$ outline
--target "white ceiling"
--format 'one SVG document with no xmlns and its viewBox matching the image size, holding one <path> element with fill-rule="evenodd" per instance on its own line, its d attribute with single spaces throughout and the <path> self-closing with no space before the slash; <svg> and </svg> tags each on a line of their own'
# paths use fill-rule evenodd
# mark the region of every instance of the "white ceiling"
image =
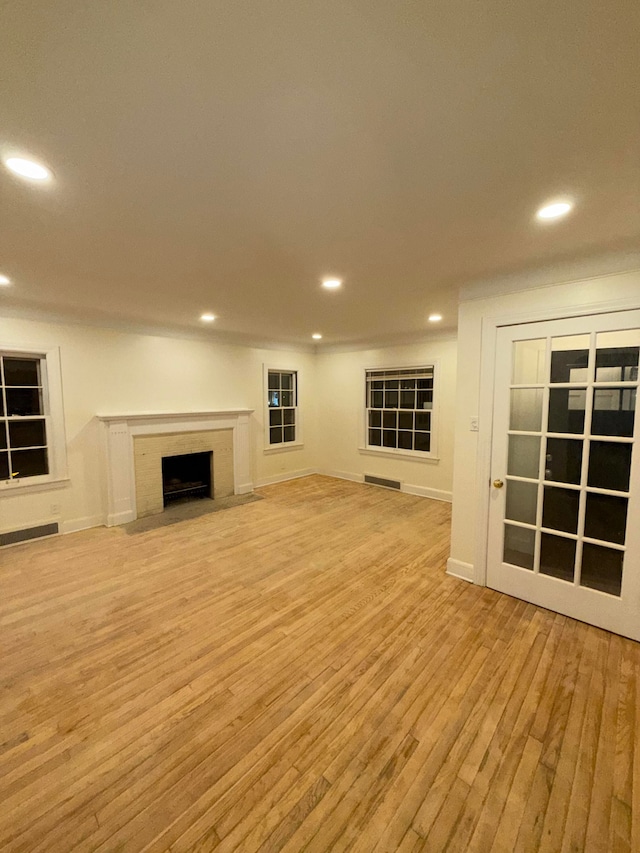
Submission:
<svg viewBox="0 0 640 853">
<path fill-rule="evenodd" d="M 0 311 L 50 312 L 93 321 L 138 323 L 154 327 L 196 329 L 204 309 L 219 315 L 207 334 L 306 343 L 317 330 L 329 344 L 414 335 L 427 327 L 427 313 L 439 309 L 445 316 L 443 327 L 454 327 L 456 288 L 471 279 L 640 245 L 640 4 L 635 0 L 392 0 L 28 0 L 0 2 L 0 153 L 24 152 L 50 165 L 56 180 L 47 188 L 27 184 L 0 170 L 0 271 L 12 277 L 15 286 L 0 291 Z M 577 199 L 573 216 L 541 227 L 532 216 L 546 199 L 566 193 Z M 345 278 L 341 292 L 322 292 L 318 280 L 327 273 Z"/>
</svg>

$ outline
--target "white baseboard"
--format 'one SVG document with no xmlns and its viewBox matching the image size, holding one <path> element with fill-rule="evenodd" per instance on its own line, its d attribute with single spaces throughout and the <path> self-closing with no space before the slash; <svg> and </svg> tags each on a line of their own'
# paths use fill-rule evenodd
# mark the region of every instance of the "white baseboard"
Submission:
<svg viewBox="0 0 640 853">
<path fill-rule="evenodd" d="M 419 486 L 403 483 L 401 486 L 401 491 L 405 492 L 405 493 L 451 503 L 452 501 L 452 492 L 443 490 L 435 489 L 428 487 Z"/>
<path fill-rule="evenodd" d="M 109 527 L 116 526 L 136 520 L 136 516 L 134 510 L 126 510 L 116 513 L 108 514 L 106 518 L 106 526 Z M 105 523 L 102 519 L 99 523 Z"/>
<path fill-rule="evenodd" d="M 357 482 L 363 483 L 364 479 L 364 476 L 348 472 L 337 471 L 333 470 L 322 469 L 317 472 L 325 476 Z"/>
<path fill-rule="evenodd" d="M 290 472 L 288 472 L 263 478 L 257 481 L 256 486 L 258 487 L 270 485 L 307 476 L 317 473 L 316 469 L 311 468 Z"/>
<path fill-rule="evenodd" d="M 64 521 L 60 523 L 60 533 L 65 534 L 76 532 L 90 528 L 104 525 L 104 519 L 103 515 L 95 515 Z"/>
<path fill-rule="evenodd" d="M 440 490 L 427 487 L 409 484 L 401 482 L 401 486 L 400 491 L 404 493 L 447 502 L 452 502 L 452 493 L 449 491 Z M 362 483 L 364 480 L 364 475 L 347 472 L 331 470 L 320 470 L 318 473 L 328 476 Z"/>
<path fill-rule="evenodd" d="M 474 566 L 472 564 L 450 558 L 448 558 L 446 572 L 447 574 L 472 583 L 475 582 Z"/>
<path fill-rule="evenodd" d="M 241 495 L 250 493 L 254 491 L 254 486 L 252 482 L 247 482 L 249 483 L 239 484 L 236 489 L 234 494 Z"/>
</svg>

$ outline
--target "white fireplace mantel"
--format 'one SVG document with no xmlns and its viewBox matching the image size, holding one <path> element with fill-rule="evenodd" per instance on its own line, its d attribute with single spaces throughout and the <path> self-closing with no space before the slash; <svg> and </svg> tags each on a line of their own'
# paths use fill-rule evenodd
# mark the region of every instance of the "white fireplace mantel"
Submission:
<svg viewBox="0 0 640 853">
<path fill-rule="evenodd" d="M 229 410 L 186 412 L 159 412 L 116 414 L 100 414 L 96 416 L 103 425 L 103 429 L 107 480 L 107 512 L 105 522 L 109 526 L 126 523 L 136 519 L 135 473 L 133 440 L 135 436 L 226 429 L 233 429 L 234 494 L 244 494 L 253 491 L 251 476 L 250 437 L 249 433 L 251 409 L 233 409 Z"/>
</svg>

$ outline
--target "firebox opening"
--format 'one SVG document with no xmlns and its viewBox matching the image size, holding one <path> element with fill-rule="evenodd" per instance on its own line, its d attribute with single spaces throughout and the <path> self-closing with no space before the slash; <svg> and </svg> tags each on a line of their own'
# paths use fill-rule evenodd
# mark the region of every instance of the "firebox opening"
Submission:
<svg viewBox="0 0 640 853">
<path fill-rule="evenodd" d="M 162 457 L 163 501 L 164 505 L 180 500 L 187 500 L 199 498 L 213 498 L 212 481 L 212 451 Z"/>
</svg>

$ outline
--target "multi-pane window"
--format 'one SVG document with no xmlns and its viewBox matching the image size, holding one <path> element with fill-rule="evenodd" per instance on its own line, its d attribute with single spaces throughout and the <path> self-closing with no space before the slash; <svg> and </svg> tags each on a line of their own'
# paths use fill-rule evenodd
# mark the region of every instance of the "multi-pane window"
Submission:
<svg viewBox="0 0 640 853">
<path fill-rule="evenodd" d="M 297 398 L 298 394 L 297 383 L 297 371 L 268 370 L 268 393 L 269 445 L 277 445 L 296 441 L 298 421 L 297 412 Z"/>
<path fill-rule="evenodd" d="M 0 354 L 0 481 L 45 475 L 49 474 L 49 461 L 44 386 L 44 359 L 36 356 L 32 357 L 17 355 Z"/>
<path fill-rule="evenodd" d="M 422 453 L 430 453 L 432 449 L 434 370 L 433 365 L 416 368 L 402 368 L 366 371 L 367 431 L 367 447 L 383 448 Z"/>
</svg>

